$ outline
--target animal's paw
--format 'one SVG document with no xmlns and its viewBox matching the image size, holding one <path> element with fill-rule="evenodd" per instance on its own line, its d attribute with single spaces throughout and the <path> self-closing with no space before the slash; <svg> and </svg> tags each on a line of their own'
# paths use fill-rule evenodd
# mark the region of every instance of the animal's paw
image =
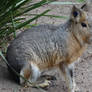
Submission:
<svg viewBox="0 0 92 92">
<path fill-rule="evenodd" d="M 72 92 L 81 92 L 79 88 L 77 86 L 75 87 L 74 87 Z"/>
<path fill-rule="evenodd" d="M 44 80 L 44 82 L 36 83 L 27 83 L 24 85 L 22 86 L 25 88 L 30 87 L 37 88 L 41 88 L 46 89 L 49 85 L 50 87 L 51 82 L 48 80 Z"/>
<path fill-rule="evenodd" d="M 39 84 L 39 86 L 43 88 L 48 86 L 52 83 L 48 80 L 45 80 L 44 83 Z"/>
<path fill-rule="evenodd" d="M 81 92 L 79 88 L 77 87 L 76 87 L 74 92 Z"/>
<path fill-rule="evenodd" d="M 81 92 L 79 88 L 78 89 L 78 85 L 77 87 L 75 82 L 74 81 L 73 88 L 72 92 Z"/>
<path fill-rule="evenodd" d="M 46 88 L 52 83 L 48 80 L 46 80 L 42 83 L 36 84 L 32 87 L 40 88 L 38 87 L 42 88 Z"/>
</svg>

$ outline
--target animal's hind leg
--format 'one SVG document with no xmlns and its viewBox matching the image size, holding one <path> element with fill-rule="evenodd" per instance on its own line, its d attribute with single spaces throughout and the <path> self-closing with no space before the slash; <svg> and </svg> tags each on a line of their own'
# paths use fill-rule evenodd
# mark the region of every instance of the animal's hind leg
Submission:
<svg viewBox="0 0 92 92">
<path fill-rule="evenodd" d="M 40 73 L 40 71 L 37 65 L 33 63 L 31 63 L 30 65 L 25 65 L 22 70 L 21 70 L 20 75 L 22 75 L 26 80 L 23 79 L 23 78 L 20 77 L 20 84 L 25 85 L 25 86 L 31 86 L 31 87 L 41 87 L 43 88 L 49 86 L 49 81 L 48 80 L 45 80 L 43 83 L 37 83 L 37 79 L 39 78 L 41 73 Z M 25 81 L 28 80 L 29 82 Z M 31 82 L 29 83 L 29 82 Z M 31 83 L 31 84 L 30 84 Z"/>
<path fill-rule="evenodd" d="M 32 72 L 31 67 L 28 65 L 26 65 L 21 69 L 20 74 L 21 75 L 20 78 L 20 84 L 23 86 L 28 86 L 27 84 L 27 80 L 28 82 L 32 74 Z M 22 76 L 23 77 L 21 77 L 21 76 Z"/>
<path fill-rule="evenodd" d="M 32 86 L 35 87 L 39 87 L 44 88 L 48 86 L 49 86 L 50 81 L 48 80 L 44 80 L 44 81 L 39 83 L 38 81 L 37 83 L 38 76 L 39 78 L 41 74 L 39 69 L 35 64 L 31 63 L 32 74 L 32 78 L 31 81 L 36 83 Z"/>
<path fill-rule="evenodd" d="M 21 85 L 32 86 L 32 85 L 33 83 L 34 84 L 40 75 L 40 70 L 39 69 L 35 64 L 31 63 L 32 64 L 28 64 L 23 67 L 20 72 L 20 75 L 24 77 L 25 78 L 20 77 L 20 83 Z M 26 79 L 26 80 L 25 81 L 25 79 Z M 31 83 L 32 83 L 32 84 L 31 84 Z"/>
<path fill-rule="evenodd" d="M 73 71 L 74 71 L 73 67 L 75 66 L 71 66 L 71 67 L 66 65 L 65 63 L 60 63 L 59 67 L 65 78 L 66 82 L 68 86 L 69 92 L 76 92 L 75 89 L 74 75 Z"/>
</svg>

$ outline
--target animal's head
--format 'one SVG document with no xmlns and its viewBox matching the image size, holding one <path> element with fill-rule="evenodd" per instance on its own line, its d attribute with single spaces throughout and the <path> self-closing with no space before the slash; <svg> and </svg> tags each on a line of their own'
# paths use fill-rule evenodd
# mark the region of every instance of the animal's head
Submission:
<svg viewBox="0 0 92 92">
<path fill-rule="evenodd" d="M 82 38 L 83 43 L 86 42 L 84 43 L 89 43 L 90 34 L 88 21 L 88 17 L 86 12 L 82 6 L 82 8 L 78 8 L 75 6 L 73 6 L 71 13 L 70 18 L 72 25 L 71 25 L 74 33 L 79 39 L 80 41 Z"/>
</svg>

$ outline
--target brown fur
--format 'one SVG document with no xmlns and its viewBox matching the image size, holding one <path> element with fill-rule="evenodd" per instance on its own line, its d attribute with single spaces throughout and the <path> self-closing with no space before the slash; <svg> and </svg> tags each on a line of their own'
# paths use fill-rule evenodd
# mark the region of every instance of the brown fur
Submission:
<svg viewBox="0 0 92 92">
<path fill-rule="evenodd" d="M 71 13 L 70 18 L 65 24 L 61 26 L 62 25 L 57 26 L 43 25 L 31 28 L 31 29 L 24 32 L 19 35 L 11 44 L 8 48 L 7 54 L 6 56 L 7 60 L 11 66 L 13 66 L 14 69 L 27 79 L 33 82 L 35 82 L 40 75 L 40 72 L 46 69 L 49 69 L 53 67 L 58 67 L 62 72 L 63 73 L 66 80 L 69 85 L 69 92 L 74 92 L 73 88 L 74 84 L 73 79 L 73 67 L 70 67 L 83 53 L 87 47 L 89 42 L 90 34 L 89 29 L 86 12 L 81 9 L 79 9 L 74 6 L 73 7 Z M 24 81 L 21 77 L 20 80 L 21 85 Z"/>
<path fill-rule="evenodd" d="M 32 74 L 29 69 L 25 69 L 27 70 L 24 70 L 24 77 L 27 79 L 29 79 L 30 75 Z"/>
</svg>

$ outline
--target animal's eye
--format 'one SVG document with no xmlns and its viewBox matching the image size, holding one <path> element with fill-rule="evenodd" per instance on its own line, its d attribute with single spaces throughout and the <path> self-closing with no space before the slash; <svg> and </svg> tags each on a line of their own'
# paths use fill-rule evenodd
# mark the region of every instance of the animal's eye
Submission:
<svg viewBox="0 0 92 92">
<path fill-rule="evenodd" d="M 82 27 L 86 27 L 88 26 L 84 23 L 81 23 Z"/>
<path fill-rule="evenodd" d="M 78 16 L 78 12 L 76 11 L 74 11 L 73 14 L 74 17 L 77 17 Z"/>
</svg>

